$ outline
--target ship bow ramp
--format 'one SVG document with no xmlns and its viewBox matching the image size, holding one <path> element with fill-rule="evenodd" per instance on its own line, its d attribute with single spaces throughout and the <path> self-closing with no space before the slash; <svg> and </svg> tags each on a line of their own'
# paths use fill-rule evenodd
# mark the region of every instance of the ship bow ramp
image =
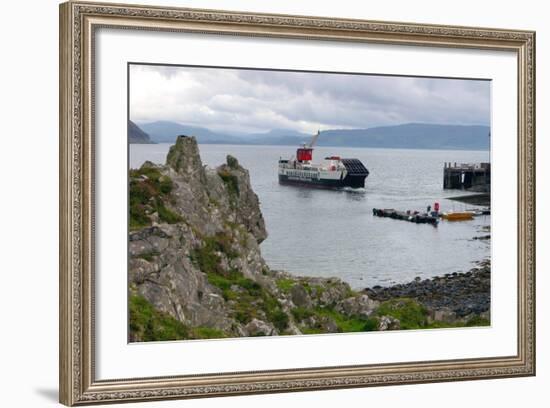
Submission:
<svg viewBox="0 0 550 408">
<path fill-rule="evenodd" d="M 347 174 L 343 181 L 344 185 L 354 188 L 363 188 L 364 186 L 366 177 L 369 175 L 369 171 L 359 159 L 341 159 L 342 163 L 345 167 L 347 171 Z"/>
</svg>

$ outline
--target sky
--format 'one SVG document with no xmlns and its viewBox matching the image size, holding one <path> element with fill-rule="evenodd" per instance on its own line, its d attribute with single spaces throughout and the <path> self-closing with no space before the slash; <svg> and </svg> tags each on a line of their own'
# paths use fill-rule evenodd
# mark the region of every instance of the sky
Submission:
<svg viewBox="0 0 550 408">
<path fill-rule="evenodd" d="M 364 128 L 412 123 L 450 124 L 457 125 L 490 125 L 490 81 L 437 78 L 429 78 L 278 71 L 141 65 L 130 65 L 130 119 L 139 124 L 161 120 L 178 122 L 183 124 L 203 127 L 228 134 L 259 133 L 275 129 L 288 129 L 310 133 L 318 130 Z"/>
</svg>

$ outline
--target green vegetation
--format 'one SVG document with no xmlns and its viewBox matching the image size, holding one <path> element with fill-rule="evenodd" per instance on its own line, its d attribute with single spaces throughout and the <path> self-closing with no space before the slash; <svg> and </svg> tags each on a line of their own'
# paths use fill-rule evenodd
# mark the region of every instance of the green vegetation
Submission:
<svg viewBox="0 0 550 408">
<path fill-rule="evenodd" d="M 223 232 L 219 232 L 214 236 L 202 238 L 203 244 L 201 247 L 195 249 L 191 255 L 191 259 L 198 266 L 200 270 L 208 275 L 211 274 L 220 275 L 220 277 L 224 277 L 224 271 L 221 265 L 221 256 L 217 253 L 223 253 L 230 259 L 236 259 L 240 254 L 232 248 L 232 240 L 231 236 Z"/>
<path fill-rule="evenodd" d="M 300 329 L 303 334 L 326 334 L 326 332 L 320 328 L 313 328 L 305 327 Z"/>
<path fill-rule="evenodd" d="M 436 321 L 428 322 L 428 312 L 426 308 L 414 300 L 406 298 L 398 298 L 383 302 L 376 312 L 376 316 L 381 316 L 386 315 L 400 320 L 400 329 L 423 329 L 446 328 L 474 327 L 490 325 L 490 321 L 479 316 L 474 316 L 465 322 L 461 321 L 451 322 Z"/>
<path fill-rule="evenodd" d="M 225 300 L 234 300 L 238 298 L 241 289 L 247 291 L 252 296 L 257 296 L 261 295 L 261 286 L 252 280 L 244 277 L 241 273 L 234 269 L 224 275 L 222 275 L 215 273 L 207 273 L 207 278 L 210 284 L 217 287 L 222 290 L 222 294 Z M 231 288 L 233 286 L 238 286 L 237 291 Z"/>
<path fill-rule="evenodd" d="M 191 328 L 177 320 L 167 313 L 159 311 L 149 302 L 142 296 L 133 294 L 130 298 L 130 331 L 134 340 L 139 341 L 163 341 L 176 340 L 224 338 L 228 336 L 221 330 L 208 327 L 199 327 Z"/>
<path fill-rule="evenodd" d="M 296 285 L 301 285 L 311 297 L 318 300 L 327 289 L 324 285 L 312 284 L 305 279 L 298 279 L 298 280 L 290 278 L 281 278 L 276 281 L 277 288 L 284 293 L 290 293 L 291 289 Z M 350 289 L 345 295 L 345 297 L 351 297 L 357 294 Z M 329 282 L 328 285 L 336 285 L 336 282 Z"/>
<path fill-rule="evenodd" d="M 330 308 L 325 308 L 323 309 L 316 309 L 316 313 L 318 316 L 331 318 L 336 323 L 339 332 L 358 332 L 376 330 L 378 323 L 377 319 L 365 318 L 357 316 L 347 316 Z"/>
<path fill-rule="evenodd" d="M 326 333 L 326 321 L 335 322 L 338 332 L 364 332 L 377 330 L 379 316 L 390 316 L 400 320 L 401 329 L 421 329 L 488 326 L 490 322 L 486 319 L 476 316 L 465 322 L 448 323 L 444 322 L 433 322 L 428 324 L 426 309 L 412 299 L 394 299 L 382 303 L 375 316 L 368 318 L 357 316 L 347 316 L 331 308 L 312 308 L 296 307 L 290 311 L 304 334 L 319 334 Z M 206 276 L 211 284 L 221 289 L 225 299 L 234 302 L 234 319 L 245 325 L 254 318 L 270 321 L 282 335 L 288 327 L 288 315 L 283 312 L 278 301 L 256 282 L 246 278 L 239 271 L 233 270 L 226 276 L 211 273 Z M 143 297 L 139 295 L 131 295 L 130 300 L 130 328 L 133 338 L 137 341 L 162 341 L 188 339 L 203 339 L 226 338 L 228 334 L 218 329 L 206 327 L 189 327 L 166 313 L 159 311 Z M 318 323 L 313 326 L 304 325 L 305 320 L 311 318 Z"/>
<path fill-rule="evenodd" d="M 293 279 L 287 278 L 281 278 L 276 281 L 276 284 L 279 289 L 280 290 L 285 293 L 288 293 L 295 284 L 296 283 Z"/>
<path fill-rule="evenodd" d="M 374 317 L 371 317 L 365 320 L 365 325 L 363 329 L 363 331 L 376 331 L 378 328 L 378 319 Z"/>
<path fill-rule="evenodd" d="M 220 265 L 221 259 L 220 257 L 212 248 L 205 244 L 204 246 L 194 249 L 191 255 L 191 259 L 197 266 L 201 271 L 208 274 L 213 273 L 223 273 L 223 270 Z"/>
<path fill-rule="evenodd" d="M 233 175 L 230 171 L 224 169 L 220 169 L 218 173 L 225 185 L 229 193 L 231 198 L 233 199 L 237 198 L 240 194 L 238 180 L 237 176 Z"/>
<path fill-rule="evenodd" d="M 297 323 L 301 323 L 301 329 L 304 334 L 315 334 L 326 332 L 323 327 L 323 320 L 331 319 L 336 325 L 339 332 L 351 332 L 374 331 L 378 329 L 379 318 L 383 316 L 390 316 L 400 321 L 400 329 L 406 330 L 411 329 L 457 328 L 462 327 L 477 327 L 490 325 L 490 320 L 476 316 L 465 322 L 463 321 L 450 322 L 435 321 L 429 322 L 428 317 L 428 312 L 425 307 L 414 300 L 406 298 L 399 298 L 383 302 L 373 315 L 369 318 L 357 316 L 348 316 L 337 311 L 332 307 L 319 308 L 319 307 L 311 309 L 302 307 L 297 307 L 291 310 L 293 316 Z M 311 317 L 319 323 L 313 327 L 309 327 L 302 323 Z"/>
<path fill-rule="evenodd" d="M 376 318 L 366 318 L 358 316 L 347 316 L 331 308 L 312 308 L 296 307 L 291 310 L 292 315 L 298 323 L 303 322 L 303 321 L 312 317 L 318 322 L 314 327 L 301 327 L 302 332 L 305 334 L 315 334 L 327 332 L 323 328 L 323 322 L 329 320 L 333 321 L 336 324 L 338 332 L 354 332 L 373 331 L 377 329 L 378 321 Z"/>
<path fill-rule="evenodd" d="M 194 339 L 207 339 L 224 338 L 228 336 L 221 330 L 213 328 L 205 327 L 198 327 L 192 329 L 192 335 Z"/>
<path fill-rule="evenodd" d="M 204 238 L 205 245 L 211 249 L 216 250 L 222 252 L 230 259 L 234 259 L 238 257 L 239 253 L 233 249 L 233 242 L 232 236 L 224 232 L 219 232 L 213 237 L 208 237 Z"/>
<path fill-rule="evenodd" d="M 157 310 L 143 297 L 138 295 L 130 296 L 129 306 L 130 312 L 130 330 L 133 337 L 139 341 L 161 341 L 185 339 L 190 338 L 190 333 L 188 328 L 182 323 L 168 314 Z"/>
<path fill-rule="evenodd" d="M 339 312 L 334 309 L 334 305 L 326 305 L 322 307 L 309 308 L 303 307 L 296 307 L 291 310 L 291 314 L 299 325 L 301 331 L 305 334 L 313 334 L 326 333 L 326 329 L 324 325 L 331 320 L 336 326 L 338 332 L 359 332 L 376 330 L 378 326 L 378 319 L 374 317 L 370 318 L 359 316 L 349 316 Z M 289 293 L 294 286 L 298 284 L 302 286 L 312 298 L 319 300 L 328 287 L 321 285 L 311 284 L 305 280 L 296 280 L 289 278 L 281 278 L 276 281 L 277 287 L 284 293 Z M 349 289 L 344 297 L 350 297 L 355 295 L 356 293 Z M 315 323 L 314 327 L 309 326 L 310 322 L 304 323 L 308 318 Z M 327 286 L 338 285 L 338 281 L 332 282 L 328 281 Z"/>
<path fill-rule="evenodd" d="M 234 259 L 239 255 L 232 247 L 232 237 L 225 233 L 219 233 L 210 237 L 204 237 L 202 246 L 195 249 L 191 255 L 191 259 L 206 276 L 210 284 L 219 288 L 225 300 L 234 302 L 233 311 L 233 317 L 241 323 L 245 324 L 256 318 L 263 320 L 268 319 L 280 332 L 288 328 L 288 315 L 282 311 L 281 305 L 269 292 L 256 282 L 244 276 L 241 271 L 234 268 L 224 269 L 221 264 L 221 254 L 225 254 L 228 259 Z"/>
<path fill-rule="evenodd" d="M 301 307 L 296 307 L 291 310 L 291 312 L 294 318 L 297 322 L 300 322 L 311 317 L 315 315 L 314 311 L 312 309 Z"/>
<path fill-rule="evenodd" d="M 426 328 L 434 329 L 435 328 L 451 328 L 474 327 L 479 327 L 490 326 L 490 320 L 486 319 L 479 316 L 474 316 L 465 322 L 459 321 L 453 323 L 449 323 L 440 321 L 435 321 L 429 324 L 428 324 Z"/>
<path fill-rule="evenodd" d="M 182 217 L 165 206 L 165 202 L 173 189 L 173 182 L 169 177 L 162 175 L 158 168 L 144 166 L 137 170 L 130 170 L 130 195 L 129 199 L 130 203 L 130 229 L 137 229 L 151 225 L 151 221 L 150 215 L 156 211 L 161 221 L 172 224 L 182 221 Z"/>
<path fill-rule="evenodd" d="M 415 301 L 407 298 L 399 298 L 386 301 L 381 304 L 377 311 L 377 316 L 389 316 L 399 320 L 401 329 L 417 329 L 426 328 L 428 324 L 427 314 L 428 315 L 426 308 Z"/>
<path fill-rule="evenodd" d="M 156 210 L 158 214 L 160 221 L 163 221 L 169 224 L 174 224 L 182 221 L 182 217 L 176 213 L 164 206 L 164 203 L 159 199 L 157 199 L 156 205 Z"/>
<path fill-rule="evenodd" d="M 466 328 L 467 327 L 486 326 L 490 326 L 490 321 L 487 319 L 483 318 L 479 316 L 474 316 L 465 323 Z"/>
<path fill-rule="evenodd" d="M 236 259 L 239 255 L 238 251 L 233 249 L 233 238 L 229 233 L 223 232 L 219 232 L 212 236 L 202 236 L 198 231 L 194 231 L 197 236 L 202 239 L 203 245 L 195 249 L 191 255 L 191 259 L 196 263 L 200 270 L 206 273 L 216 273 L 221 275 L 225 274 L 220 265 L 221 259 L 220 254 L 223 253 L 229 259 Z"/>
<path fill-rule="evenodd" d="M 140 258 L 145 260 L 149 262 L 151 262 L 154 258 L 155 257 L 160 255 L 160 251 L 159 253 L 158 251 L 153 249 L 153 250 L 148 251 L 137 255 L 137 258 Z"/>
<path fill-rule="evenodd" d="M 265 289 L 262 294 L 263 305 L 263 309 L 267 317 L 280 332 L 284 331 L 288 327 L 289 319 L 288 315 L 282 311 L 281 307 L 277 299 L 270 295 Z"/>
<path fill-rule="evenodd" d="M 238 237 L 238 239 L 240 246 L 244 248 L 248 248 L 248 232 L 245 227 L 241 224 L 235 222 L 229 221 L 225 221 L 224 224 L 226 228 L 230 230 L 235 237 Z"/>
<path fill-rule="evenodd" d="M 325 287 L 321 285 L 311 285 L 304 281 L 303 285 L 306 290 L 311 297 L 320 300 L 323 294 L 326 290 L 326 287 Z"/>
<path fill-rule="evenodd" d="M 254 318 L 262 320 L 268 320 L 280 331 L 285 330 L 288 326 L 288 318 L 287 314 L 283 312 L 279 303 L 269 292 L 256 282 L 243 276 L 241 272 L 234 269 L 224 276 L 217 273 L 207 273 L 208 282 L 220 289 L 225 300 L 234 302 L 233 311 L 233 317 L 242 324 L 247 324 Z"/>
</svg>

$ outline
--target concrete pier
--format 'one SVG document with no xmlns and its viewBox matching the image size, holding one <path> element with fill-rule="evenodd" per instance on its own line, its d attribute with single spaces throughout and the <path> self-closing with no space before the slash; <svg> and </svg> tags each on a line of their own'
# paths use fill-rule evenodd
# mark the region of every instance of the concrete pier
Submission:
<svg viewBox="0 0 550 408">
<path fill-rule="evenodd" d="M 490 163 L 477 163 L 473 164 L 469 163 L 458 163 L 445 162 L 444 169 L 443 185 L 444 189 L 456 189 L 480 192 L 490 192 L 491 177 L 491 168 Z"/>
</svg>

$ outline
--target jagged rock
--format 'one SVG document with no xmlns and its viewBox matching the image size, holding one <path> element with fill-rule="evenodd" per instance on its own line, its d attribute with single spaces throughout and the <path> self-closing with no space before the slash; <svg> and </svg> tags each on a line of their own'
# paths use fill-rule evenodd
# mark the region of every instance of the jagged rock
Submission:
<svg viewBox="0 0 550 408">
<path fill-rule="evenodd" d="M 347 297 L 351 290 L 350 286 L 348 284 L 337 279 L 328 280 L 323 288 L 324 289 L 320 295 L 319 300 L 321 304 L 330 306 L 334 305 L 343 299 Z"/>
<path fill-rule="evenodd" d="M 291 335 L 301 335 L 303 334 L 299 327 L 293 322 L 289 322 L 289 325 L 286 330 L 286 334 Z"/>
<path fill-rule="evenodd" d="M 249 172 L 240 165 L 234 157 L 228 155 L 226 159 L 227 163 L 220 166 L 216 169 L 218 174 L 225 184 L 228 195 L 233 208 L 235 208 L 236 222 L 243 224 L 246 228 L 256 239 L 258 244 L 264 241 L 267 237 L 267 232 L 264 219 L 260 209 L 260 205 L 258 197 L 251 187 Z"/>
<path fill-rule="evenodd" d="M 327 316 L 309 316 L 300 323 L 305 327 L 311 329 L 315 329 L 325 333 L 335 333 L 339 331 L 338 325 L 331 317 Z"/>
<path fill-rule="evenodd" d="M 309 308 L 313 305 L 310 297 L 307 291 L 303 285 L 297 284 L 291 288 L 290 292 L 291 300 L 296 306 L 301 307 Z"/>
<path fill-rule="evenodd" d="M 336 305 L 335 310 L 350 316 L 370 317 L 379 306 L 380 302 L 370 299 L 368 295 L 363 294 L 353 297 L 347 298 L 340 302 Z"/>
<path fill-rule="evenodd" d="M 176 142 L 173 146 L 170 147 L 167 157 L 166 164 L 179 174 L 187 178 L 196 178 L 202 182 L 206 182 L 206 175 L 200 156 L 197 143 L 195 138 L 182 135 L 177 137 Z"/>
<path fill-rule="evenodd" d="M 329 333 L 335 333 L 339 331 L 338 325 L 336 323 L 333 319 L 327 316 L 323 316 L 320 320 L 318 324 L 318 325 L 324 332 Z"/>
<path fill-rule="evenodd" d="M 378 321 L 378 330 L 382 331 L 391 330 L 399 330 L 400 328 L 400 321 L 397 319 L 390 316 L 381 316 Z"/>
<path fill-rule="evenodd" d="M 457 318 L 457 314 L 455 312 L 448 308 L 440 308 L 442 309 L 435 310 L 433 316 L 434 321 L 438 321 L 448 323 L 452 323 L 456 322 Z"/>
<path fill-rule="evenodd" d="M 238 159 L 231 155 L 227 155 L 226 160 L 228 166 L 233 169 L 238 169 L 240 166 L 238 160 Z"/>
<path fill-rule="evenodd" d="M 130 262 L 129 268 L 131 272 L 131 281 L 139 285 L 143 284 L 148 280 L 153 281 L 160 271 L 160 267 L 156 263 L 150 262 L 144 259 L 138 258 L 130 258 L 129 264 Z"/>
<path fill-rule="evenodd" d="M 310 316 L 302 321 L 302 322 L 306 327 L 313 328 L 317 327 L 319 323 L 319 321 L 316 316 Z"/>
<path fill-rule="evenodd" d="M 146 192 L 149 187 L 160 188 L 163 181 L 167 187 L 162 196 L 157 196 L 146 206 L 156 210 L 146 213 L 151 224 L 129 232 L 129 275 L 131 294 L 141 296 L 158 310 L 168 314 L 190 327 L 206 327 L 220 330 L 227 335 L 248 335 L 249 330 L 234 317 L 237 304 L 234 300 L 224 298 L 226 293 L 213 278 L 231 276 L 237 271 L 244 279 L 236 279 L 229 289 L 232 297 L 245 295 L 252 282 L 259 285 L 257 301 L 251 301 L 250 306 L 259 309 L 254 312 L 262 319 L 267 319 L 261 305 L 262 291 L 275 292 L 276 286 L 274 279 L 264 272 L 267 267 L 261 255 L 259 245 L 267 236 L 258 198 L 252 189 L 248 172 L 242 168 L 235 158 L 227 157 L 227 163 L 214 170 L 203 167 L 195 137 L 179 136 L 167 155 L 166 165 L 160 166 L 147 162 L 134 175 L 132 182 Z M 254 330 L 250 327 L 253 336 L 263 332 L 267 335 L 278 334 L 272 323 L 266 320 Z M 160 216 L 157 209 L 173 213 L 171 224 Z M 229 182 L 235 189 L 231 191 L 229 186 L 219 173 L 228 177 Z M 299 329 L 291 323 L 288 329 L 298 333 Z M 290 307 L 281 307 L 290 317 Z M 162 200 L 160 207 L 157 200 Z"/>
<path fill-rule="evenodd" d="M 272 324 L 254 318 L 244 327 L 249 336 L 270 336 L 276 334 L 276 330 Z"/>
</svg>

